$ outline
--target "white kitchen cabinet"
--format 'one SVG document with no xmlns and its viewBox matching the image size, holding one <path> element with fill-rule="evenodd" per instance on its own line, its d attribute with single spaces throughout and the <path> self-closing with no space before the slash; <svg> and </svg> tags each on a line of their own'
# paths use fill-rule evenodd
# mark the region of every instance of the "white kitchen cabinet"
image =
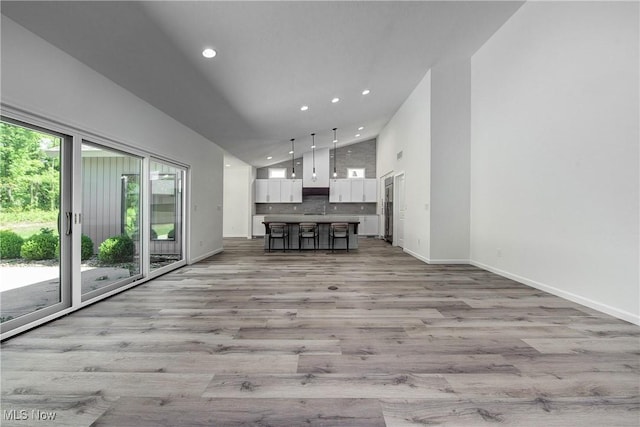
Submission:
<svg viewBox="0 0 640 427">
<path fill-rule="evenodd" d="M 255 179 L 255 203 L 268 203 L 268 198 L 269 191 L 268 182 L 269 180 L 265 179 Z"/>
<path fill-rule="evenodd" d="M 330 192 L 329 199 L 330 203 L 343 203 L 351 201 L 351 183 L 349 179 L 334 179 L 330 181 Z"/>
<path fill-rule="evenodd" d="M 280 201 L 283 203 L 302 203 L 302 180 L 281 179 L 280 196 Z"/>
<path fill-rule="evenodd" d="M 359 217 L 360 223 L 358 229 L 358 234 L 362 236 L 377 236 L 378 232 L 379 220 L 378 215 L 365 215 Z"/>
<path fill-rule="evenodd" d="M 281 200 L 281 180 L 277 179 L 268 179 L 268 196 L 267 203 L 279 203 Z"/>
<path fill-rule="evenodd" d="M 302 180 L 280 179 L 255 179 L 255 203 L 302 203 Z"/>
<path fill-rule="evenodd" d="M 373 203 L 377 202 L 377 179 L 336 179 L 330 181 L 330 203 Z"/>
<path fill-rule="evenodd" d="M 377 179 L 364 179 L 364 202 L 369 203 L 373 203 L 377 202 Z"/>
<path fill-rule="evenodd" d="M 351 179 L 351 202 L 356 203 L 364 202 L 365 203 L 373 203 L 377 202 L 377 179 Z"/>
<path fill-rule="evenodd" d="M 350 181 L 351 191 L 351 197 L 349 202 L 364 202 L 364 179 L 347 179 Z"/>
<path fill-rule="evenodd" d="M 265 232 L 265 227 L 263 223 L 265 215 L 255 215 L 253 216 L 252 227 L 252 235 L 255 236 L 264 236 Z"/>
</svg>

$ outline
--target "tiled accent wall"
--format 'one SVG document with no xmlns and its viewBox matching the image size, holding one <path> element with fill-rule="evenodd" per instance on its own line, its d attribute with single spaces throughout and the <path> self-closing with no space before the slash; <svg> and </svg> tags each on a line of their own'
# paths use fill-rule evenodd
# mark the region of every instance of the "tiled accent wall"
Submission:
<svg viewBox="0 0 640 427">
<path fill-rule="evenodd" d="M 367 141 L 341 147 L 337 147 L 337 163 L 336 170 L 338 179 L 347 178 L 347 168 L 365 168 L 365 178 L 376 178 L 376 139 Z M 333 149 L 330 152 L 330 167 L 331 171 L 330 176 L 332 176 L 334 166 Z"/>
<path fill-rule="evenodd" d="M 328 196 L 305 196 L 302 203 L 260 203 L 256 204 L 256 215 L 283 214 L 302 214 L 306 213 L 317 214 L 336 214 L 359 215 L 376 215 L 376 203 L 329 203 Z"/>
<path fill-rule="evenodd" d="M 286 178 L 289 179 L 291 178 L 292 166 L 291 160 L 286 161 L 271 165 L 267 167 L 259 168 L 256 171 L 256 179 L 269 179 L 268 168 L 286 168 Z M 304 158 L 300 157 L 295 159 L 294 158 L 295 166 L 296 179 L 302 179 L 303 175 L 303 159 Z"/>
<path fill-rule="evenodd" d="M 337 148 L 337 165 L 336 170 L 338 175 L 337 178 L 347 178 L 347 168 L 365 168 L 365 178 L 376 178 L 376 139 L 370 140 Z M 286 168 L 287 179 L 291 177 L 291 170 L 292 164 L 290 159 L 289 160 L 258 169 L 256 179 L 268 179 L 268 168 Z M 295 170 L 297 178 L 302 178 L 303 174 L 303 159 L 300 157 L 295 159 Z M 330 178 L 332 176 L 334 165 L 334 151 L 332 147 L 330 150 Z"/>
</svg>

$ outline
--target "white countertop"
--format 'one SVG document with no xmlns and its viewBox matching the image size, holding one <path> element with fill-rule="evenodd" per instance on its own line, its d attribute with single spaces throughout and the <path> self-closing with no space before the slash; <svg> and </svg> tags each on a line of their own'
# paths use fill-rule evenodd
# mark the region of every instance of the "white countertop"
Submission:
<svg viewBox="0 0 640 427">
<path fill-rule="evenodd" d="M 351 215 L 314 215 L 296 214 L 277 214 L 273 215 L 265 215 L 264 222 L 286 222 L 293 223 L 306 222 L 327 223 L 336 222 L 359 223 L 360 221 L 359 216 Z"/>
</svg>

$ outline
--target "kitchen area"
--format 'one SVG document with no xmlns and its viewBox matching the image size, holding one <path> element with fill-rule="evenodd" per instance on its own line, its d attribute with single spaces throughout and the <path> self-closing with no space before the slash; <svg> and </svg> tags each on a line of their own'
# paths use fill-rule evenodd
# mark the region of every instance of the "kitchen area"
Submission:
<svg viewBox="0 0 640 427">
<path fill-rule="evenodd" d="M 335 249 L 346 249 L 348 243 L 350 249 L 358 249 L 358 237 L 376 237 L 380 236 L 379 227 L 378 202 L 379 192 L 376 174 L 376 139 L 341 147 L 313 149 L 300 157 L 265 167 L 257 169 L 254 187 L 254 212 L 252 224 L 252 237 L 264 237 L 270 223 L 286 223 L 288 235 L 286 241 L 265 239 L 265 247 L 273 250 L 291 249 L 299 249 L 299 244 L 304 249 L 331 249 L 330 223 L 348 223 L 348 240 L 335 238 Z M 299 241 L 298 236 L 299 224 L 309 222 L 318 224 L 318 243 Z"/>
</svg>

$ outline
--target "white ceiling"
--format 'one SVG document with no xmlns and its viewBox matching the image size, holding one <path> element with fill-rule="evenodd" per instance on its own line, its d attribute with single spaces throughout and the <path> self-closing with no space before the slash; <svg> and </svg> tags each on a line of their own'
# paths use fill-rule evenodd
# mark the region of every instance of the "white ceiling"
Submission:
<svg viewBox="0 0 640 427">
<path fill-rule="evenodd" d="M 172 1 L 143 2 L 47 1 L 41 2 L 1 1 L 2 13 L 217 144 L 239 159 L 258 167 L 289 159 L 290 138 L 296 138 L 296 157 L 311 147 L 310 133 L 315 131 L 318 148 L 332 145 L 332 127 L 338 127 L 339 146 L 376 137 L 431 66 L 440 62 L 471 55 L 515 12 L 522 2 L 496 1 L 341 2 L 337 1 L 264 2 Z M 213 59 L 204 59 L 201 54 L 204 47 L 214 47 L 219 54 Z M 367 97 L 360 94 L 366 87 L 372 91 Z M 309 111 L 300 112 L 301 105 L 309 105 Z M 340 102 L 331 104 L 333 97 L 340 97 Z"/>
</svg>

